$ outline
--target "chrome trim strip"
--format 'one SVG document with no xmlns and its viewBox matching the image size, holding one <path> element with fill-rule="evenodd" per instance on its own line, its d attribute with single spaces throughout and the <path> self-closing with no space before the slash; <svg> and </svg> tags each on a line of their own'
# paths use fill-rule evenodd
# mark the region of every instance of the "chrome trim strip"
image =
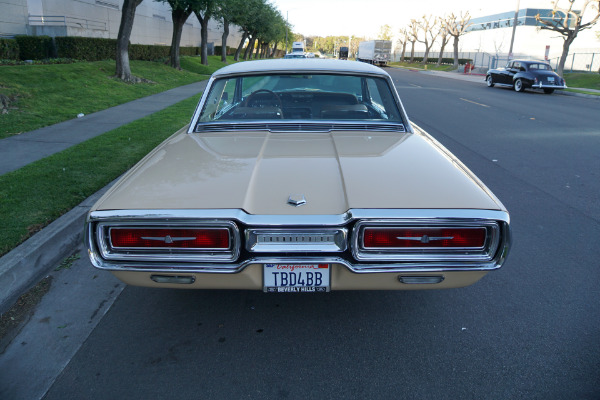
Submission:
<svg viewBox="0 0 600 400">
<path fill-rule="evenodd" d="M 449 219 L 438 218 L 433 219 L 361 219 L 355 224 L 351 237 L 352 243 L 351 247 L 353 257 L 359 261 L 435 261 L 466 260 L 483 262 L 492 260 L 495 256 L 501 239 L 498 224 L 495 220 Z M 486 240 L 482 248 L 426 248 L 422 247 L 401 249 L 395 248 L 380 248 L 368 249 L 364 247 L 361 239 L 365 228 L 378 228 L 380 227 L 427 228 L 431 227 L 442 228 L 446 227 L 450 228 L 475 227 L 486 228 Z"/>
<path fill-rule="evenodd" d="M 165 209 L 161 210 L 113 210 L 93 211 L 88 214 L 87 222 L 117 221 L 124 222 L 159 220 L 171 222 L 198 220 L 209 222 L 232 220 L 254 227 L 309 226 L 315 227 L 324 226 L 341 226 L 353 220 L 364 219 L 389 219 L 444 220 L 449 222 L 468 219 L 474 222 L 489 220 L 503 221 L 509 224 L 509 213 L 503 210 L 449 209 L 352 209 L 342 214 L 332 215 L 259 215 L 249 214 L 239 209 Z"/>
<path fill-rule="evenodd" d="M 98 258 L 96 254 L 91 254 L 91 259 L 94 266 L 100 269 L 112 271 L 126 271 L 179 274 L 184 273 L 207 273 L 230 274 L 239 273 L 250 265 L 257 264 L 277 263 L 282 264 L 338 264 L 348 268 L 351 272 L 359 274 L 380 273 L 440 272 L 463 271 L 490 271 L 500 268 L 501 264 L 497 262 L 466 263 L 450 262 L 420 263 L 416 262 L 377 264 L 354 264 L 340 257 L 254 257 L 240 263 L 230 264 L 181 264 L 170 266 L 159 263 L 137 262 L 117 263 L 106 262 Z"/>
<path fill-rule="evenodd" d="M 474 210 L 452 209 L 443 210 L 421 209 L 355 209 L 339 215 L 284 216 L 278 215 L 250 215 L 241 210 L 129 210 L 125 212 L 120 210 L 94 211 L 88 214 L 85 240 L 92 263 L 96 268 L 115 271 L 209 273 L 238 273 L 250 264 L 275 263 L 322 263 L 339 264 L 356 273 L 401 272 L 487 271 L 500 268 L 506 258 L 511 245 L 510 221 L 508 213 L 502 210 Z M 204 263 L 193 260 L 176 260 L 172 259 L 160 260 L 154 257 L 149 259 L 136 261 L 132 259 L 118 262 L 102 258 L 95 242 L 96 224 L 103 222 L 113 224 L 151 223 L 171 224 L 196 223 L 200 221 L 208 223 L 223 223 L 223 220 L 236 221 L 248 225 L 250 229 L 271 228 L 291 225 L 298 228 L 309 226 L 313 228 L 323 227 L 340 228 L 347 223 L 361 219 L 409 219 L 412 224 L 435 221 L 447 224 L 468 220 L 474 224 L 495 222 L 499 224 L 500 241 L 494 258 L 488 261 L 480 260 L 459 261 L 455 260 L 422 260 L 390 261 L 384 264 L 371 262 L 359 263 L 351 262 L 340 257 L 320 257 L 316 256 L 304 257 L 294 255 L 289 257 L 253 257 L 241 262 L 216 262 L 212 259 Z"/>
<path fill-rule="evenodd" d="M 219 263 L 235 262 L 238 258 L 240 251 L 240 233 L 236 224 L 229 220 L 207 220 L 191 219 L 184 221 L 166 221 L 162 219 L 146 219 L 133 221 L 119 220 L 112 220 L 108 222 L 100 222 L 95 224 L 95 229 L 89 223 L 89 229 L 94 229 L 90 234 L 90 240 L 96 239 L 93 243 L 88 241 L 88 246 L 97 245 L 97 250 L 102 259 L 113 261 L 122 260 L 163 261 L 172 262 L 183 261 L 196 262 L 207 261 Z M 128 227 L 137 228 L 141 227 L 172 228 L 191 228 L 195 227 L 210 228 L 226 228 L 230 233 L 230 244 L 228 249 L 178 248 L 129 248 L 113 247 L 110 241 L 110 230 L 116 227 Z"/>
</svg>

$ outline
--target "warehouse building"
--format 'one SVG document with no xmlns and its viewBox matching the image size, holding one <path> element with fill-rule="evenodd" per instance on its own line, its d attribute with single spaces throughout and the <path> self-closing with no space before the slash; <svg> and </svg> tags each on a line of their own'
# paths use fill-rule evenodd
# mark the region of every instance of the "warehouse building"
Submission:
<svg viewBox="0 0 600 400">
<path fill-rule="evenodd" d="M 0 37 L 11 37 L 19 35 L 75 36 L 117 39 L 121 15 L 123 0 L 0 0 Z M 170 45 L 172 34 L 172 23 L 170 6 L 166 3 L 150 0 L 144 0 L 137 8 L 130 42 L 136 44 Z M 201 26 L 195 15 L 191 15 L 184 26 L 180 46 L 200 46 Z M 216 20 L 210 20 L 208 31 L 209 47 L 221 45 L 222 28 Z M 230 47 L 237 47 L 242 36 L 233 25 L 226 44 Z"/>
</svg>

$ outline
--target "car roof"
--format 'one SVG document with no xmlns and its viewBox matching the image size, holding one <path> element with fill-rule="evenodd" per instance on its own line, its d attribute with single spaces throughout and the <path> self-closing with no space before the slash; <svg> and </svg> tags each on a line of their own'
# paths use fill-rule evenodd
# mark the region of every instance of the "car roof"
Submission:
<svg viewBox="0 0 600 400">
<path fill-rule="evenodd" d="M 323 72 L 338 73 L 346 73 L 373 74 L 384 76 L 389 76 L 383 69 L 363 62 L 332 59 L 300 58 L 296 59 L 291 59 L 261 60 L 241 62 L 227 66 L 216 71 L 212 76 L 216 77 L 235 74 L 275 72 L 290 73 L 306 72 L 315 73 Z"/>
<path fill-rule="evenodd" d="M 548 61 L 538 60 L 524 60 L 514 59 L 516 60 L 512 60 L 512 61 L 524 63 L 528 64 L 535 63 L 540 63 L 549 65 L 549 63 Z"/>
</svg>

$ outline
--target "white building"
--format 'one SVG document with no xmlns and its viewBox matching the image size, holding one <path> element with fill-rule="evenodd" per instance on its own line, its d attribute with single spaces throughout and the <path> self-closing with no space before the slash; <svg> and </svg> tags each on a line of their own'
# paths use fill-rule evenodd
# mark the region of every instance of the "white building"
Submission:
<svg viewBox="0 0 600 400">
<path fill-rule="evenodd" d="M 10 37 L 18 35 L 77 36 L 117 39 L 121 15 L 123 0 L 0 0 L 0 37 Z M 166 3 L 153 0 L 144 0 L 137 8 L 130 43 L 135 44 L 170 45 L 172 34 L 172 23 L 170 6 Z M 195 15 L 191 14 L 184 26 L 180 46 L 200 46 L 201 34 L 201 26 Z M 221 45 L 222 28 L 216 20 L 210 20 L 208 31 L 208 42 L 217 46 Z M 235 26 L 231 26 L 227 42 L 228 47 L 238 47 L 242 35 Z"/>
</svg>

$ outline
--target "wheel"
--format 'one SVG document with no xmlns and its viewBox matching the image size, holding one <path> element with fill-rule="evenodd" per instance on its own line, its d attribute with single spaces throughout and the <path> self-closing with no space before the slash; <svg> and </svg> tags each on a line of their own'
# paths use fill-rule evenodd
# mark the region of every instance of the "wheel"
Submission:
<svg viewBox="0 0 600 400">
<path fill-rule="evenodd" d="M 524 91 L 524 87 L 522 82 L 521 79 L 517 79 L 514 83 L 514 90 L 517 92 L 522 92 Z"/>
<path fill-rule="evenodd" d="M 273 105 L 280 108 L 282 108 L 282 104 L 281 99 L 278 95 L 270 90 L 266 89 L 260 89 L 250 94 L 246 99 L 244 103 L 244 106 L 249 107 L 256 107 L 253 103 L 253 101 L 257 100 L 256 97 L 257 95 L 264 94 L 271 95 L 277 104 Z"/>
<path fill-rule="evenodd" d="M 494 87 L 495 83 L 494 85 L 493 79 L 491 75 L 488 75 L 486 78 L 486 82 L 488 87 Z"/>
<path fill-rule="evenodd" d="M 554 91 L 554 89 L 543 89 L 544 93 L 547 94 L 552 94 Z"/>
</svg>

